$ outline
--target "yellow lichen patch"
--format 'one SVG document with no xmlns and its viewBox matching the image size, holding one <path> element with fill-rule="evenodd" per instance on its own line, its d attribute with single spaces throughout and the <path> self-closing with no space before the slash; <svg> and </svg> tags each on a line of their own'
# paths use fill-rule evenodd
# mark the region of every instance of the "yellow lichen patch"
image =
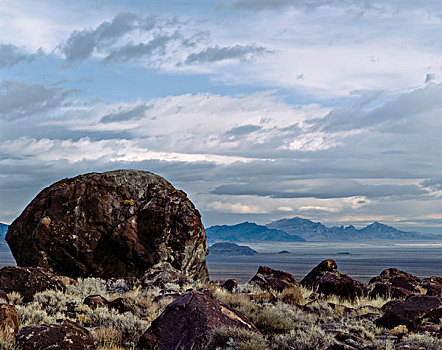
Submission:
<svg viewBox="0 0 442 350">
<path fill-rule="evenodd" d="M 63 188 L 67 186 L 67 183 L 63 183 L 59 185 L 58 188 L 59 189 Z"/>
<path fill-rule="evenodd" d="M 72 185 L 73 184 L 75 184 L 81 181 L 77 178 L 73 180 L 69 183 Z"/>
<path fill-rule="evenodd" d="M 130 206 L 134 206 L 135 204 L 134 199 L 128 199 L 123 201 L 124 205 Z"/>
</svg>

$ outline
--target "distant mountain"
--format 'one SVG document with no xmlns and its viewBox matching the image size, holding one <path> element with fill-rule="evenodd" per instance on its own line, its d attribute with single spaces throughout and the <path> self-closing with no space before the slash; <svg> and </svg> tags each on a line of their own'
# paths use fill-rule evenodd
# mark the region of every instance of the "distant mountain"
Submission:
<svg viewBox="0 0 442 350">
<path fill-rule="evenodd" d="M 241 246 L 234 243 L 229 243 L 226 242 L 222 243 L 216 243 L 209 247 L 209 254 L 211 255 L 224 256 L 233 256 L 248 255 L 246 256 L 254 255 L 258 254 L 258 252 L 246 246 Z"/>
<path fill-rule="evenodd" d="M 414 232 L 401 231 L 387 225 L 375 222 L 361 229 L 357 229 L 353 225 L 328 227 L 318 222 L 314 222 L 303 218 L 295 217 L 296 218 L 278 220 L 266 225 L 266 227 L 284 231 L 289 234 L 298 236 L 308 241 L 355 241 L 380 239 L 393 240 L 401 239 L 410 240 L 442 239 L 436 235 L 425 234 Z"/>
<path fill-rule="evenodd" d="M 294 242 L 305 241 L 302 238 L 295 235 L 288 234 L 288 233 L 278 229 L 267 228 L 266 226 L 258 225 L 254 223 L 246 222 L 235 225 L 231 225 L 213 226 L 206 229 L 206 231 L 209 242 L 219 242 L 219 241 L 236 242 L 271 241 L 281 241 Z"/>
</svg>

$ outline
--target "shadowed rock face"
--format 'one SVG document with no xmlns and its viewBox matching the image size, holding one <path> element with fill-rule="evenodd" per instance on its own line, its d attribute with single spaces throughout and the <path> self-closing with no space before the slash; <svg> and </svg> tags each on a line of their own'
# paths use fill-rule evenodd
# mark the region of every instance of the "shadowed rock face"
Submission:
<svg viewBox="0 0 442 350">
<path fill-rule="evenodd" d="M 105 278 L 132 276 L 141 277 L 145 271 L 154 265 L 163 262 L 168 262 L 171 266 L 192 279 L 204 282 L 208 280 L 208 273 L 205 261 L 208 249 L 206 237 L 199 213 L 184 192 L 175 189 L 171 184 L 161 177 L 146 171 L 120 170 L 104 173 L 90 173 L 70 179 L 63 179 L 44 189 L 28 206 L 9 228 L 6 239 L 19 266 L 42 266 L 54 272 L 76 278 L 94 276 Z"/>
<path fill-rule="evenodd" d="M 424 318 L 430 318 L 435 315 L 439 316 L 442 305 L 441 299 L 435 296 L 417 295 L 412 295 L 404 301 L 395 301 L 386 306 L 384 315 L 376 321 L 376 325 L 389 328 L 393 328 L 399 325 L 405 325 L 410 330 L 416 330 L 419 326 Z"/>
<path fill-rule="evenodd" d="M 267 290 L 275 290 L 281 292 L 287 288 L 297 288 L 299 285 L 299 283 L 294 276 L 289 273 L 282 271 L 273 269 L 266 266 L 259 266 L 258 270 L 256 274 L 250 281 L 250 283 L 258 285 L 261 288 Z"/>
<path fill-rule="evenodd" d="M 311 288 L 318 293 L 328 296 L 329 295 L 336 295 L 342 298 L 354 300 L 355 298 L 367 295 L 367 289 L 364 284 L 338 271 L 336 261 L 329 259 L 322 262 L 311 271 L 301 282 L 304 287 Z"/>
<path fill-rule="evenodd" d="M 226 327 L 239 328 L 254 332 L 259 333 L 257 329 L 244 315 L 237 311 L 211 297 L 207 291 L 190 291 L 176 298 L 152 324 L 150 328 L 140 337 L 137 347 L 141 349 L 159 349 L 163 350 L 176 349 L 184 350 L 199 349 L 206 349 L 211 340 L 214 329 L 220 327 Z"/>
<path fill-rule="evenodd" d="M 404 298 L 411 294 L 420 294 L 419 286 L 421 285 L 421 281 L 418 277 L 395 268 L 390 268 L 385 270 L 378 276 L 372 278 L 369 282 L 369 287 L 371 290 L 371 296 L 375 297 L 379 296 L 383 297 Z"/>
</svg>

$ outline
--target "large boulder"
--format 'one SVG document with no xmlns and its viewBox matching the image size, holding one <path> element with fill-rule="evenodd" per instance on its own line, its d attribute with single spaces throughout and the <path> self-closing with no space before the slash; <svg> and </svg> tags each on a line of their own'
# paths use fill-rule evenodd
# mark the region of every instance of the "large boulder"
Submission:
<svg viewBox="0 0 442 350">
<path fill-rule="evenodd" d="M 386 298 L 402 299 L 412 294 L 419 294 L 422 292 L 419 288 L 422 282 L 418 277 L 398 269 L 394 268 L 390 268 L 385 270 L 378 276 L 372 278 L 369 282 L 370 295 L 374 298 L 378 296 Z"/>
<path fill-rule="evenodd" d="M 166 307 L 165 311 L 152 323 L 150 327 L 140 338 L 137 347 L 141 349 L 155 349 L 164 350 L 175 349 L 179 350 L 206 349 L 211 340 L 215 328 L 223 327 L 238 328 L 253 332 L 260 333 L 257 329 L 244 315 L 237 311 L 211 297 L 208 291 L 203 290 L 201 291 L 190 291 L 178 297 Z"/>
<path fill-rule="evenodd" d="M 262 289 L 272 291 L 270 290 L 275 290 L 281 292 L 287 288 L 297 288 L 299 285 L 299 283 L 295 277 L 291 274 L 283 271 L 270 268 L 266 266 L 259 266 L 257 273 L 254 275 L 250 281 L 250 283 L 255 284 Z"/>
<path fill-rule="evenodd" d="M 57 276 L 43 268 L 10 266 L 0 269 L 0 288 L 7 293 L 15 291 L 21 294 L 24 302 L 28 302 L 32 301 L 35 293 L 50 289 L 64 292 L 66 288 L 59 276 Z"/>
<path fill-rule="evenodd" d="M 198 211 L 183 191 L 177 190 L 164 178 L 146 171 L 126 170 L 118 170 L 104 173 L 91 173 L 59 181 L 41 191 L 18 218 L 9 227 L 6 239 L 19 266 L 41 266 L 60 274 L 76 278 L 94 276 L 103 278 L 133 276 L 138 277 L 155 264 L 167 261 L 176 269 L 192 279 L 204 282 L 208 281 L 208 272 L 205 260 L 208 249 L 205 231 Z"/>
<path fill-rule="evenodd" d="M 393 328 L 400 325 L 405 325 L 410 330 L 416 330 L 419 326 L 424 318 L 430 318 L 436 314 L 438 314 L 441 307 L 442 307 L 442 303 L 439 297 L 423 295 L 411 295 L 404 301 L 394 301 L 385 306 L 385 314 L 376 321 L 376 325 L 388 328 Z"/>
<path fill-rule="evenodd" d="M 16 344 L 18 349 L 25 350 L 32 350 L 36 349 L 43 350 L 91 350 L 96 349 L 92 338 L 87 330 L 83 327 L 72 321 L 65 319 L 61 323 L 38 326 L 30 326 L 22 328 L 16 336 Z"/>
<path fill-rule="evenodd" d="M 355 280 L 348 276 L 338 271 L 336 261 L 329 259 L 324 261 L 323 261 L 312 270 L 300 283 L 305 287 L 313 289 L 313 291 L 326 296 L 331 295 L 335 295 L 341 298 L 353 300 L 358 297 L 367 296 L 367 288 L 362 282 Z"/>
</svg>

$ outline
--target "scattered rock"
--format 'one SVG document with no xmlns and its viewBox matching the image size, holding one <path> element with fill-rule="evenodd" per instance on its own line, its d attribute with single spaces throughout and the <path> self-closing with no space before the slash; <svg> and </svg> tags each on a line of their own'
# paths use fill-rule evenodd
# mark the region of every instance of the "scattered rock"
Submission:
<svg viewBox="0 0 442 350">
<path fill-rule="evenodd" d="M 153 302 L 162 305 L 168 305 L 178 297 L 182 294 L 176 293 L 166 293 L 168 294 L 163 294 L 158 296 L 153 299 Z"/>
<path fill-rule="evenodd" d="M 154 265 L 163 262 L 168 262 L 177 270 L 191 279 L 203 282 L 208 282 L 208 272 L 205 260 L 207 253 L 207 240 L 200 214 L 183 191 L 177 190 L 168 182 L 159 176 L 146 171 L 126 170 L 119 170 L 103 173 L 91 173 L 59 181 L 41 191 L 18 218 L 9 227 L 6 238 L 18 266 L 44 267 L 56 273 L 73 277 L 88 277 L 92 276 L 104 278 L 133 276 L 138 277 Z"/>
<path fill-rule="evenodd" d="M 163 263 L 155 266 L 146 271 L 141 279 L 141 283 L 143 288 L 148 289 L 154 287 L 159 287 L 166 290 L 168 284 L 174 284 L 180 287 L 194 283 L 189 277 L 181 273 L 175 269 L 168 263 Z"/>
<path fill-rule="evenodd" d="M 6 304 L 0 304 L 0 330 L 2 334 L 14 334 L 18 332 L 19 328 L 19 318 L 15 306 Z"/>
<path fill-rule="evenodd" d="M 236 279 L 228 279 L 223 283 L 222 288 L 226 289 L 227 291 L 232 292 L 238 285 L 238 283 Z"/>
<path fill-rule="evenodd" d="M 129 298 L 121 297 L 118 298 L 108 303 L 108 308 L 117 310 L 119 313 L 132 312 L 132 314 L 135 310 L 135 306 L 136 307 L 133 299 Z"/>
<path fill-rule="evenodd" d="M 399 301 L 392 303 L 385 307 L 385 314 L 376 321 L 376 325 L 391 329 L 399 325 L 405 325 L 411 332 L 417 329 L 424 318 L 429 314 L 440 308 L 442 304 L 440 298 L 434 296 L 418 295 L 412 295 L 404 301 Z"/>
<path fill-rule="evenodd" d="M 137 348 L 144 349 L 203 349 L 207 347 L 210 342 L 214 329 L 222 326 L 226 327 L 239 328 L 259 333 L 255 326 L 243 315 L 237 311 L 211 297 L 208 291 L 204 290 L 188 292 L 182 295 L 166 307 L 165 311 L 154 321 L 151 326 L 140 338 Z"/>
<path fill-rule="evenodd" d="M 0 269 L 0 288 L 9 293 L 15 291 L 21 294 L 24 302 L 31 302 L 35 293 L 43 291 L 48 289 L 52 289 L 65 292 L 66 288 L 65 285 L 60 281 L 59 277 L 53 274 L 44 268 L 9 266 Z"/>
<path fill-rule="evenodd" d="M 92 309 L 95 309 L 99 307 L 105 307 L 107 306 L 109 302 L 105 298 L 100 295 L 89 295 L 91 296 L 87 296 L 84 300 L 83 303 L 88 306 Z"/>
<path fill-rule="evenodd" d="M 371 290 L 370 295 L 374 298 L 379 296 L 385 298 L 395 298 L 402 299 L 412 294 L 419 294 L 422 292 L 419 288 L 421 284 L 421 280 L 417 277 L 408 273 L 395 268 L 390 268 L 383 271 L 380 275 L 373 278 L 369 281 L 369 287 Z"/>
<path fill-rule="evenodd" d="M 74 322 L 65 319 L 61 323 L 48 325 L 23 327 L 16 336 L 16 343 L 18 348 L 22 350 L 33 350 L 37 349 L 42 350 L 91 350 L 96 349 L 92 338 L 86 329 Z"/>
<path fill-rule="evenodd" d="M 311 271 L 301 282 L 304 287 L 311 288 L 318 293 L 326 296 L 331 295 L 336 295 L 342 298 L 353 300 L 357 297 L 366 296 L 367 294 L 367 288 L 363 283 L 353 279 L 347 275 L 340 273 L 337 269 L 337 263 L 333 260 L 329 259 L 322 262 Z"/>
<path fill-rule="evenodd" d="M 280 292 L 287 288 L 297 288 L 299 285 L 299 283 L 295 277 L 291 274 L 283 271 L 277 270 L 264 266 L 259 266 L 258 270 L 256 274 L 250 281 L 250 283 L 258 285 L 261 289 L 268 290 L 275 290 Z"/>
</svg>

